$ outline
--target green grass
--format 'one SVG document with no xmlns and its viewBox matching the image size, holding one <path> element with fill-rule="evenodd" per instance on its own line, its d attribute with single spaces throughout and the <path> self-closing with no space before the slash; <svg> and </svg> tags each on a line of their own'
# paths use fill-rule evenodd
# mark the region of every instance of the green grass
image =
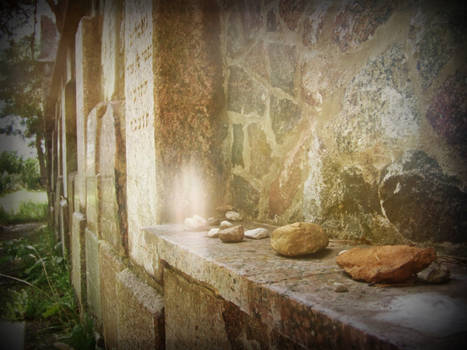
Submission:
<svg viewBox="0 0 467 350">
<path fill-rule="evenodd" d="M 0 224 L 4 225 L 13 224 L 17 224 L 29 222 L 34 222 L 45 221 L 47 218 L 47 213 L 48 207 L 47 203 L 36 203 L 31 201 L 27 201 L 20 204 L 19 208 L 17 212 L 8 212 L 2 207 L 0 207 Z"/>
<path fill-rule="evenodd" d="M 0 243 L 0 280 L 2 290 L 0 294 L 0 318 L 13 321 L 27 321 L 27 330 L 26 349 L 50 349 L 55 341 L 69 344 L 75 349 L 95 349 L 95 344 L 93 326 L 91 319 L 85 316 L 80 318 L 78 309 L 70 282 L 68 265 L 60 253 L 61 249 L 60 244 L 56 244 L 52 231 L 48 228 L 43 228 L 29 238 L 22 238 L 6 241 Z"/>
</svg>

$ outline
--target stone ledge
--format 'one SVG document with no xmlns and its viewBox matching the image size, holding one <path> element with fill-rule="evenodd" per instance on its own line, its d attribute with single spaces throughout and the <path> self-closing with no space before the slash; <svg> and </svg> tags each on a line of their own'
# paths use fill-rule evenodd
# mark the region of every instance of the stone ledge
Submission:
<svg viewBox="0 0 467 350">
<path fill-rule="evenodd" d="M 327 249 L 311 257 L 291 259 L 279 256 L 271 249 L 269 240 L 248 240 L 235 244 L 224 244 L 220 240 L 208 238 L 205 232 L 188 232 L 178 225 L 161 225 L 144 229 L 145 241 L 151 243 L 153 254 L 157 254 L 153 261 L 164 261 L 158 267 L 167 264 L 189 276 L 218 295 L 234 304 L 249 315 L 260 319 L 262 323 L 277 330 L 280 334 L 305 347 L 334 348 L 377 348 L 381 349 L 406 348 L 416 349 L 445 348 L 465 342 L 462 335 L 467 331 L 467 270 L 466 266 L 450 265 L 452 279 L 449 283 L 440 285 L 417 285 L 380 288 L 351 280 L 335 263 L 335 258 L 340 250 L 350 248 L 348 244 L 332 241 Z M 335 283 L 345 284 L 348 293 L 335 293 Z M 156 276 L 162 271 L 155 271 Z"/>
</svg>

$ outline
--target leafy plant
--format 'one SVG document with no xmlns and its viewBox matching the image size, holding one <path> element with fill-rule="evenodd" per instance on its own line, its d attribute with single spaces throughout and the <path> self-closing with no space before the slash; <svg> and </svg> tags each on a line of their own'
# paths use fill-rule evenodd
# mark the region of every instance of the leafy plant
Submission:
<svg viewBox="0 0 467 350">
<path fill-rule="evenodd" d="M 94 331 L 92 319 L 85 315 L 81 318 L 74 296 L 69 277 L 69 269 L 66 261 L 60 254 L 60 245 L 56 243 L 53 232 L 48 228 L 44 228 L 33 238 L 21 238 L 0 243 L 0 278 L 12 283 L 2 298 L 6 301 L 0 303 L 0 318 L 12 320 L 27 320 L 41 325 L 29 341 L 34 343 L 34 348 L 44 349 L 49 348 L 51 344 L 45 341 L 51 338 L 70 344 L 75 349 L 95 349 Z"/>
</svg>

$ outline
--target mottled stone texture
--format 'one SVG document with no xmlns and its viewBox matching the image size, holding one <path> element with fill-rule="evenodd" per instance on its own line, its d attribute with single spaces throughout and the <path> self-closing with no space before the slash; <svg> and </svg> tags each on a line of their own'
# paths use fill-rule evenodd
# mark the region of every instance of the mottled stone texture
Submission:
<svg viewBox="0 0 467 350">
<path fill-rule="evenodd" d="M 463 157 L 466 158 L 467 140 L 467 76 L 465 73 L 458 72 L 448 77 L 436 93 L 427 111 L 426 116 L 436 133 L 444 139 L 448 143 L 456 147 Z"/>
<path fill-rule="evenodd" d="M 86 290 L 88 310 L 91 315 L 95 318 L 97 327 L 101 329 L 102 323 L 101 303 L 100 280 L 100 270 L 98 254 L 99 248 L 97 235 L 86 228 L 85 233 L 85 248 L 86 270 Z"/>
<path fill-rule="evenodd" d="M 164 275 L 165 310 L 166 338 L 166 349 L 173 349 L 278 349 L 302 349 L 302 347 L 281 335 L 275 330 L 263 324 L 259 318 L 252 317 L 242 311 L 234 304 L 218 297 L 212 291 L 181 274 L 171 269 L 166 269 Z"/>
<path fill-rule="evenodd" d="M 459 187 L 460 183 L 454 178 L 443 173 L 438 163 L 424 152 L 420 151 L 408 151 L 399 159 L 387 167 L 383 171 L 380 191 L 383 208 L 388 218 L 399 230 L 405 236 L 411 240 L 421 242 L 426 241 L 443 242 L 441 241 L 465 242 L 467 229 L 467 193 Z"/>
<path fill-rule="evenodd" d="M 409 203 L 395 215 L 397 204 L 385 212 L 386 188 L 382 173 L 406 152 L 412 150 L 423 150 L 427 156 L 440 164 L 440 174 L 449 174 L 461 193 L 467 181 L 465 167 L 459 161 L 465 157 L 465 70 L 462 65 L 465 55 L 463 10 L 461 4 L 428 2 L 426 6 L 416 2 L 404 3 L 389 1 L 322 1 L 278 0 L 263 2 L 246 10 L 243 2 L 223 3 L 225 10 L 221 24 L 221 53 L 224 58 L 224 82 L 228 128 L 233 133 L 223 142 L 223 153 L 232 175 L 225 201 L 233 201 L 247 216 L 279 224 L 304 220 L 320 223 L 332 237 L 390 244 L 406 242 L 407 240 L 465 242 L 456 232 L 464 227 L 463 220 L 457 213 L 458 204 L 446 204 L 444 212 L 433 204 L 423 210 L 433 211 L 432 220 L 423 224 L 425 232 L 421 239 L 419 212 Z M 437 196 L 443 199 L 453 195 L 450 187 L 440 186 Z M 405 186 L 398 195 L 405 191 L 408 201 L 413 192 Z M 440 223 L 446 215 L 451 218 L 448 227 Z M 250 37 L 245 36 L 245 23 L 250 23 Z M 453 190 L 457 203 L 462 195 Z M 412 222 L 410 230 L 401 222 Z M 445 234 L 437 233 L 439 224 Z M 416 185 L 413 193 L 419 193 Z"/>
<path fill-rule="evenodd" d="M 177 220 L 195 213 L 196 208 L 183 208 L 179 199 L 188 197 L 192 187 L 178 183 L 177 178 L 182 178 L 188 166 L 196 165 L 193 171 L 199 180 L 202 198 L 197 198 L 204 203 L 204 211 L 208 212 L 214 207 L 222 194 L 220 187 L 222 176 L 220 155 L 218 149 L 223 140 L 219 134 L 221 113 L 224 102 L 222 83 L 222 60 L 220 54 L 220 35 L 219 10 L 216 0 L 197 0 L 185 1 L 178 0 L 169 2 L 163 1 L 158 4 L 155 31 L 155 51 L 157 55 L 155 73 L 157 77 L 155 94 L 157 103 L 156 140 L 156 149 L 158 160 L 160 165 L 158 175 L 160 179 L 158 189 L 161 199 L 162 220 Z M 181 210 L 183 214 L 177 213 Z"/>
<path fill-rule="evenodd" d="M 117 274 L 122 271 L 125 267 L 118 255 L 115 252 L 110 244 L 103 240 L 99 240 L 99 252 L 98 257 L 99 261 L 101 309 L 103 328 L 103 335 L 105 339 L 106 347 L 109 349 L 118 349 L 118 307 L 127 307 L 126 300 L 122 300 L 119 304 L 117 297 Z"/>
<path fill-rule="evenodd" d="M 99 233 L 101 237 L 114 246 L 117 251 L 127 249 L 127 229 L 126 196 L 126 168 L 125 145 L 125 123 L 122 102 L 113 102 L 106 105 L 106 113 L 102 117 L 99 141 L 99 176 L 98 180 L 99 196 Z"/>
<path fill-rule="evenodd" d="M 86 123 L 87 117 L 91 110 L 100 100 L 100 41 L 96 33 L 98 33 L 98 18 L 90 17 L 83 17 L 80 22 L 75 36 L 76 96 L 76 124 L 77 152 L 78 156 L 77 163 L 78 172 L 80 175 L 77 180 L 79 183 L 78 185 L 80 205 L 79 210 L 84 212 L 86 205 L 85 175 L 86 169 Z"/>
<path fill-rule="evenodd" d="M 392 13 L 395 5 L 392 1 L 384 0 L 373 1 L 368 0 L 362 1 L 348 1 L 344 2 L 344 6 L 339 12 L 335 18 L 335 24 L 333 32 L 333 38 L 341 50 L 345 51 L 356 48 L 362 43 L 366 41 L 372 37 L 378 27 L 388 19 Z"/>
<path fill-rule="evenodd" d="M 74 212 L 72 219 L 71 253 L 71 281 L 80 306 L 80 310 L 86 309 L 86 271 L 85 248 L 85 229 L 86 223 L 84 215 L 78 212 Z"/>
<path fill-rule="evenodd" d="M 164 319 L 164 302 L 162 297 L 151 287 L 141 280 L 132 272 L 128 268 L 117 274 L 118 328 L 118 346 L 122 349 L 165 349 Z"/>
</svg>

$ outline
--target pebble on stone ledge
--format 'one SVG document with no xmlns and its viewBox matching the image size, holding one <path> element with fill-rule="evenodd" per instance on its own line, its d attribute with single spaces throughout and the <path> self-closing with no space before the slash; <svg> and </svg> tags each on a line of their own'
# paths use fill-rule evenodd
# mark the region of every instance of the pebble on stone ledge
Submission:
<svg viewBox="0 0 467 350">
<path fill-rule="evenodd" d="M 244 236 L 251 239 L 261 239 L 269 237 L 269 230 L 260 227 L 260 228 L 253 229 L 245 231 Z"/>
<path fill-rule="evenodd" d="M 221 222 L 220 225 L 220 229 L 224 229 L 230 227 L 234 226 L 233 225 L 232 223 L 226 220 L 225 220 Z"/>
<path fill-rule="evenodd" d="M 435 261 L 435 262 L 431 263 L 428 267 L 418 273 L 417 277 L 424 282 L 436 284 L 448 282 L 450 278 L 450 270 L 446 266 Z"/>
<path fill-rule="evenodd" d="M 327 247 L 329 241 L 327 236 L 324 232 L 320 225 L 306 222 L 299 222 L 287 225 L 278 228 L 271 233 L 271 247 L 278 253 L 282 255 L 291 257 L 312 254 Z"/>
<path fill-rule="evenodd" d="M 388 282 L 402 282 L 408 279 L 418 272 L 427 267 L 430 263 L 436 259 L 436 251 L 432 248 L 422 248 L 412 247 L 405 245 L 395 245 L 393 246 L 376 246 L 364 248 L 353 248 L 337 256 L 336 263 L 341 267 L 354 279 L 371 283 Z"/>
<path fill-rule="evenodd" d="M 207 223 L 206 219 L 198 215 L 192 215 L 194 216 L 190 218 L 186 218 L 184 221 L 185 226 L 189 229 L 195 230 L 198 231 L 203 230 L 207 228 Z"/>
<path fill-rule="evenodd" d="M 210 229 L 207 235 L 210 238 L 217 238 L 218 236 L 218 234 L 220 230 L 219 228 L 213 228 L 211 229 Z"/>
<path fill-rule="evenodd" d="M 218 232 L 218 235 L 222 242 L 227 243 L 233 243 L 242 241 L 244 237 L 244 229 L 242 225 L 238 225 L 233 227 L 227 228 Z"/>
</svg>

